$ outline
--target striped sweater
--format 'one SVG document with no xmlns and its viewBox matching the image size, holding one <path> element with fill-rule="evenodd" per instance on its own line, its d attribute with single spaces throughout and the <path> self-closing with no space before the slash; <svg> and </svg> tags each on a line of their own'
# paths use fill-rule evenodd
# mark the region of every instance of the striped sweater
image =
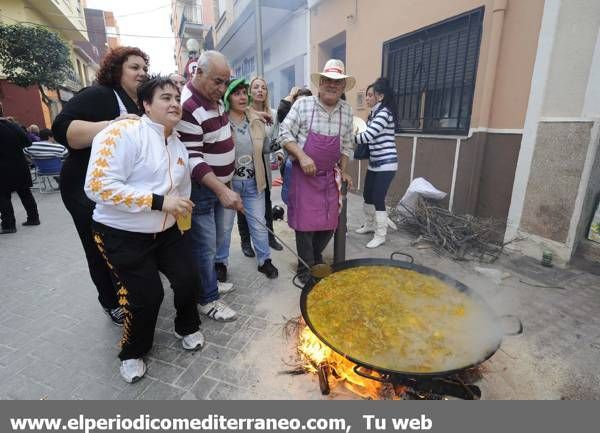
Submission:
<svg viewBox="0 0 600 433">
<path fill-rule="evenodd" d="M 59 158 L 63 159 L 67 157 L 69 153 L 65 146 L 60 144 L 47 141 L 36 141 L 29 147 L 23 150 L 25 154 L 32 158 L 39 159 Z"/>
<path fill-rule="evenodd" d="M 180 135 L 180 139 L 186 146 L 189 156 L 189 165 L 192 179 L 199 183 L 206 174 L 212 171 L 222 183 L 226 183 L 232 179 L 234 171 L 235 153 L 233 140 L 227 114 L 221 101 L 217 105 L 203 96 L 189 83 L 182 89 L 181 100 L 183 110 L 182 119 L 176 128 Z"/>
<path fill-rule="evenodd" d="M 396 171 L 398 168 L 398 161 L 395 140 L 395 126 L 392 113 L 385 107 L 381 108 L 379 103 L 373 109 L 374 115 L 368 120 L 367 129 L 354 137 L 357 144 L 368 144 L 369 148 L 369 162 L 368 169 L 372 171 Z"/>
</svg>

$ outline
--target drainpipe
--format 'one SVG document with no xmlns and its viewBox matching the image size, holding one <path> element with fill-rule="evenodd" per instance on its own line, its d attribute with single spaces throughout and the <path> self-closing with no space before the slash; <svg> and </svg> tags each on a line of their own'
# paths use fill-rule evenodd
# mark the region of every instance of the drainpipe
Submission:
<svg viewBox="0 0 600 433">
<path fill-rule="evenodd" d="M 256 58 L 256 70 L 257 76 L 264 77 L 263 52 L 262 24 L 261 0 L 254 0 L 255 13 L 256 51 L 257 49 Z"/>
<path fill-rule="evenodd" d="M 483 80 L 484 85 L 482 90 L 481 103 L 478 122 L 480 127 L 489 128 L 490 116 L 495 88 L 497 68 L 504 23 L 505 12 L 507 8 L 508 0 L 494 0 L 493 4 L 490 35 L 489 37 L 488 52 Z M 485 152 L 486 140 L 476 147 L 475 163 L 470 176 L 471 184 L 468 192 L 467 213 L 476 214 L 479 196 L 479 190 L 481 174 Z"/>
<path fill-rule="evenodd" d="M 484 86 L 482 98 L 482 108 L 480 113 L 479 124 L 480 127 L 489 127 L 490 116 L 495 87 L 496 81 L 495 82 L 504 22 L 505 12 L 507 8 L 508 0 L 494 0 L 493 5 L 492 28 L 491 27 L 489 48 L 484 79 Z"/>
</svg>

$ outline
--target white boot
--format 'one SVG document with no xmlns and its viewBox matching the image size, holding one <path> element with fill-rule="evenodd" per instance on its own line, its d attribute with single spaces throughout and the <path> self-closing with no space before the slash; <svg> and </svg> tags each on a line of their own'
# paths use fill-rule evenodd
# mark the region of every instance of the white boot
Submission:
<svg viewBox="0 0 600 433">
<path fill-rule="evenodd" d="M 376 211 L 375 218 L 376 225 L 375 234 L 373 238 L 366 246 L 368 248 L 375 248 L 381 245 L 386 241 L 387 227 L 387 211 Z"/>
<path fill-rule="evenodd" d="M 370 233 L 375 231 L 375 207 L 371 204 L 367 204 L 363 202 L 363 209 L 365 216 L 365 222 L 361 226 L 361 227 L 355 230 L 356 233 L 361 234 Z"/>
</svg>

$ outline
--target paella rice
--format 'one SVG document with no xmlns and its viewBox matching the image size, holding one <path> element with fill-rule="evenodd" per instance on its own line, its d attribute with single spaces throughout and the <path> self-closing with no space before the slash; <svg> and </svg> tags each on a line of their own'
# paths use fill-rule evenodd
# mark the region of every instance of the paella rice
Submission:
<svg viewBox="0 0 600 433">
<path fill-rule="evenodd" d="M 458 369 L 480 361 L 499 343 L 501 337 L 490 310 L 482 303 L 435 277 L 402 268 L 386 266 L 360 266 L 336 272 L 316 284 L 308 294 L 306 308 L 309 320 L 318 335 L 339 352 L 363 363 L 383 369 L 403 372 L 426 373 Z"/>
</svg>

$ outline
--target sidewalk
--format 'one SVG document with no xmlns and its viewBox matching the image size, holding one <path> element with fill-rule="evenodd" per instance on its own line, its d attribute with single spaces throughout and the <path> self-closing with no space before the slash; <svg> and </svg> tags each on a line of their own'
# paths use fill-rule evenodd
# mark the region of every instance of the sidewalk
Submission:
<svg viewBox="0 0 600 433">
<path fill-rule="evenodd" d="M 329 396 L 321 396 L 316 377 L 306 375 L 292 376 L 278 374 L 294 356 L 294 343 L 283 336 L 282 325 L 288 319 L 299 315 L 299 290 L 291 284 L 296 260 L 288 251 L 273 252 L 273 261 L 280 271 L 279 279 L 269 280 L 256 270 L 256 261 L 241 255 L 236 229 L 233 234 L 229 275 L 237 290 L 224 297 L 241 315 L 237 321 L 225 324 L 204 319 L 201 329 L 205 333 L 207 344 L 200 352 L 185 353 L 171 333 L 174 314 L 172 294 L 167 283 L 155 337 L 154 347 L 148 358 L 148 373 L 144 379 L 132 386 L 123 382 L 118 373 L 117 345 L 122 329 L 112 325 L 100 308 L 86 266 L 83 252 L 70 217 L 57 194 L 36 194 L 42 222 L 38 227 L 20 227 L 15 235 L 0 235 L 0 399 L 352 399 L 357 397 L 337 388 Z M 600 399 L 600 277 L 580 271 L 543 268 L 532 259 L 506 255 L 493 267 L 507 274 L 503 280 L 476 272 L 475 267 L 492 267 L 473 263 L 459 263 L 437 256 L 431 250 L 411 248 L 412 237 L 400 231 L 391 233 L 386 244 L 373 251 L 363 247 L 370 238 L 353 233 L 360 220 L 362 198 L 351 194 L 348 199 L 349 234 L 347 238 L 347 258 L 388 257 L 395 249 L 410 253 L 418 263 L 441 271 L 468 285 L 482 295 L 499 314 L 515 314 L 522 319 L 526 331 L 521 336 L 505 338 L 501 348 L 485 365 L 484 379 L 480 382 L 484 399 Z M 277 221 L 274 230 L 294 247 L 293 234 L 285 222 Z M 15 194 L 13 202 L 19 223 L 25 219 L 24 210 Z M 558 286 L 564 289 L 535 288 L 520 281 L 532 284 Z M 273 188 L 274 203 L 278 202 L 280 188 Z M 330 259 L 333 254 L 332 242 L 327 252 Z"/>
</svg>

